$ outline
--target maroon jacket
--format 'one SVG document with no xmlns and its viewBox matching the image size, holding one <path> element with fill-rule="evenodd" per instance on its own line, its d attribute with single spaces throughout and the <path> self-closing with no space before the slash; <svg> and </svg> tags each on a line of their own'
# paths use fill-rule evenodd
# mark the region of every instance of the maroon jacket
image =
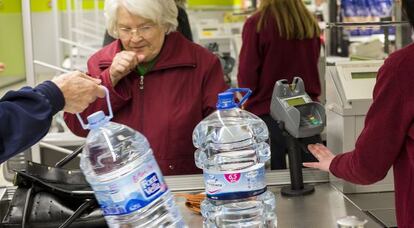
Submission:
<svg viewBox="0 0 414 228">
<path fill-rule="evenodd" d="M 294 77 L 299 75 L 304 81 L 306 90 L 312 99 L 317 99 L 321 92 L 318 70 L 318 62 L 321 42 L 319 36 L 312 39 L 298 40 L 287 40 L 280 37 L 276 27 L 276 21 L 272 16 L 268 16 L 266 24 L 258 34 L 256 28 L 261 14 L 257 13 L 248 18 L 245 23 L 242 34 L 242 39 L 243 43 L 241 48 L 239 60 L 238 81 L 239 87 L 244 87 L 252 89 L 253 93 L 245 105 L 246 109 L 257 115 L 270 114 L 270 108 L 271 98 L 275 82 L 281 79 L 287 79 L 290 83 Z"/>
<path fill-rule="evenodd" d="M 352 152 L 338 155 L 335 157 L 330 166 L 330 170 L 335 176 L 354 183 L 361 184 L 370 184 L 383 179 L 392 165 L 394 172 L 395 200 L 398 226 L 402 228 L 414 227 L 414 96 L 413 92 L 414 84 L 414 44 L 393 53 L 385 62 L 378 74 L 376 83 L 373 94 L 373 102 L 366 116 L 364 128 L 357 140 L 355 148 Z"/>
<path fill-rule="evenodd" d="M 133 128 L 145 135 L 148 139 L 160 167 L 164 175 L 187 174 L 201 172 L 194 164 L 194 155 L 195 149 L 192 143 L 192 133 L 194 128 L 202 119 L 215 110 L 217 94 L 227 89 L 224 79 L 221 66 L 217 57 L 204 48 L 189 41 L 176 31 L 167 35 L 162 49 L 152 70 L 145 75 L 143 91 L 139 89 L 139 76 L 137 72 L 132 72 L 124 78 L 113 88 L 109 76 L 109 68 L 116 53 L 121 52 L 121 45 L 119 40 L 115 41 L 94 54 L 88 61 L 88 69 L 91 76 L 102 79 L 102 84 L 106 86 L 109 90 L 114 117 L 112 121 L 124 124 Z M 83 130 L 75 116 L 65 112 L 65 120 L 68 126 L 76 135 L 87 136 L 87 131 Z M 107 107 L 105 99 L 98 99 L 82 113 L 84 120 L 90 114 L 99 110 L 104 110 L 107 114 Z"/>
</svg>

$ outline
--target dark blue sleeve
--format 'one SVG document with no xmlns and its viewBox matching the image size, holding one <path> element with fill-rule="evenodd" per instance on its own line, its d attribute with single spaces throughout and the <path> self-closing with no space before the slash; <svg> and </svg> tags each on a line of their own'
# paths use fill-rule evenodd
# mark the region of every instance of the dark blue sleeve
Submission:
<svg viewBox="0 0 414 228">
<path fill-rule="evenodd" d="M 45 81 L 34 88 L 28 87 L 24 87 L 17 91 L 9 91 L 0 101 L 0 163 L 35 144 L 47 133 L 50 127 L 53 115 L 63 108 L 65 103 L 63 95 L 59 88 L 52 81 Z"/>
</svg>

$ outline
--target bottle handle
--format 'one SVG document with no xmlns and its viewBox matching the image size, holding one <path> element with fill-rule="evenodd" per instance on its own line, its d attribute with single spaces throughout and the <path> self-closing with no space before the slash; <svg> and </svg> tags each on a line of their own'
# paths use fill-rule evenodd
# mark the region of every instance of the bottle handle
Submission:
<svg viewBox="0 0 414 228">
<path fill-rule="evenodd" d="M 108 107 L 109 114 L 110 115 L 105 117 L 110 120 L 111 119 L 113 118 L 113 113 L 110 101 L 109 92 L 109 90 L 105 87 L 103 86 L 105 93 L 105 95 Z M 89 130 L 89 124 L 85 124 L 82 119 L 82 118 L 79 113 L 76 113 L 77 118 L 79 121 L 83 129 L 87 130 L 88 128 Z"/>
<path fill-rule="evenodd" d="M 231 93 L 238 92 L 244 92 L 246 93 L 242 98 L 237 105 L 239 107 L 241 107 L 245 101 L 249 98 L 252 93 L 251 89 L 247 88 L 231 88 L 225 91 L 228 92 L 233 92 Z"/>
</svg>

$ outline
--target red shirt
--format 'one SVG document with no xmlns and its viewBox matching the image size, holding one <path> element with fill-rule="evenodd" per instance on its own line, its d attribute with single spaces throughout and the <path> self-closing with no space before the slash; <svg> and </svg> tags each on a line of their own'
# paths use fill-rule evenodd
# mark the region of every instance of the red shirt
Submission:
<svg viewBox="0 0 414 228">
<path fill-rule="evenodd" d="M 242 34 L 242 45 L 239 58 L 238 81 L 239 87 L 250 88 L 253 92 L 251 96 L 245 105 L 246 109 L 257 115 L 270 114 L 270 106 L 274 85 L 279 79 L 287 79 L 290 83 L 295 76 L 301 77 L 304 81 L 305 85 L 305 89 L 312 99 L 317 99 L 321 92 L 318 69 L 318 62 L 321 42 L 319 37 L 301 40 L 288 40 L 281 38 L 276 28 L 275 19 L 271 16 L 267 16 L 267 22 L 260 32 L 257 32 L 257 26 L 260 16 L 258 12 L 246 20 Z"/>
<path fill-rule="evenodd" d="M 413 91 L 414 85 L 414 45 L 409 46 L 393 53 L 385 62 L 379 71 L 373 94 L 373 102 L 366 116 L 364 128 L 357 140 L 354 150 L 348 153 L 337 155 L 332 162 L 330 166 L 330 170 L 334 175 L 347 181 L 359 184 L 371 184 L 383 179 L 386 175 L 389 169 L 393 166 L 394 172 L 395 199 L 398 228 L 414 227 L 414 95 Z"/>
<path fill-rule="evenodd" d="M 144 90 L 139 89 L 140 78 L 137 72 L 132 72 L 124 78 L 113 88 L 109 76 L 109 68 L 116 53 L 121 52 L 121 45 L 119 40 L 106 46 L 91 57 L 88 62 L 88 71 L 91 76 L 102 79 L 102 84 L 106 86 L 109 90 L 114 117 L 112 121 L 124 124 L 140 132 L 147 137 L 160 167 L 164 175 L 188 174 L 202 172 L 195 166 L 194 157 L 195 148 L 192 143 L 192 133 L 195 126 L 205 117 L 215 110 L 217 95 L 227 89 L 223 76 L 221 65 L 217 57 L 204 48 L 189 41 L 176 31 L 167 35 L 162 49 L 152 70 L 144 76 Z M 81 128 L 76 116 L 65 113 L 65 120 L 69 128 L 77 135 L 86 136 L 88 132 Z M 88 115 L 102 109 L 108 114 L 105 99 L 98 99 L 81 114 L 85 120 Z"/>
</svg>

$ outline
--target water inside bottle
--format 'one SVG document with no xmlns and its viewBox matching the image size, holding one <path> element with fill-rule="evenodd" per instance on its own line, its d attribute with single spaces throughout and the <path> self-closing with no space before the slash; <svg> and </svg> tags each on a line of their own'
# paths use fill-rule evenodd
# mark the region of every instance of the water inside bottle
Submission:
<svg viewBox="0 0 414 228">
<path fill-rule="evenodd" d="M 160 170 L 154 158 L 153 153 L 145 136 L 124 125 L 109 122 L 98 129 L 91 131 L 87 138 L 86 145 L 81 157 L 81 168 L 93 189 L 104 214 L 109 227 L 186 227 L 180 213 L 175 205 L 173 197 L 164 181 Z"/>
<path fill-rule="evenodd" d="M 239 170 L 247 168 L 270 159 L 270 150 L 268 146 L 265 142 L 268 137 L 268 133 L 267 128 L 263 121 L 251 118 L 247 120 L 242 117 L 228 116 L 218 119 L 205 119 L 202 124 L 197 125 L 194 134 L 193 141 L 195 146 L 199 148 L 195 153 L 196 166 L 203 169 L 216 170 Z"/>
<path fill-rule="evenodd" d="M 276 227 L 277 222 L 275 214 L 275 196 L 266 188 L 264 176 L 264 163 L 270 159 L 270 147 L 266 142 L 269 136 L 267 126 L 261 119 L 254 115 L 238 108 L 232 108 L 216 111 L 197 125 L 193 133 L 193 144 L 198 148 L 195 153 L 195 160 L 197 167 L 203 169 L 207 199 L 202 202 L 201 210 L 204 219 L 203 226 L 209 228 L 226 227 L 261 227 L 272 228 Z"/>
</svg>

